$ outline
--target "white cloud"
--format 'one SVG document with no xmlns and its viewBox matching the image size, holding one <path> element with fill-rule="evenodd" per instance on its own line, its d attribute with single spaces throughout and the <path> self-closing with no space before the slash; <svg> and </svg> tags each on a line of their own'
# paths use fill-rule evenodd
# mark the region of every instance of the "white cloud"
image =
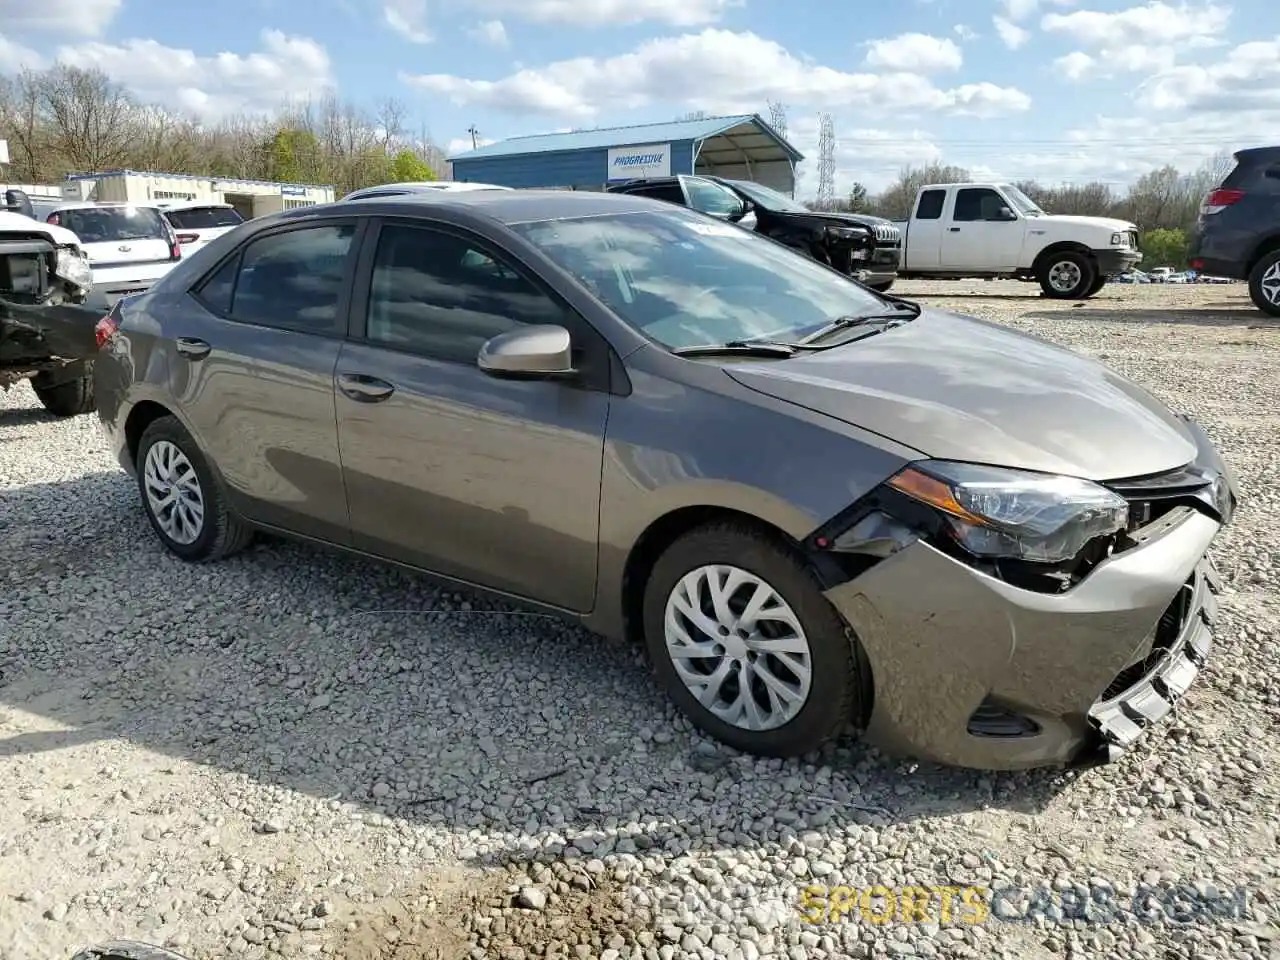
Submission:
<svg viewBox="0 0 1280 960">
<path fill-rule="evenodd" d="M 811 104 L 814 108 L 855 106 L 868 114 L 891 114 L 904 110 L 948 111 L 980 116 L 1028 110 L 1031 98 L 1018 89 L 974 82 L 951 89 L 939 88 L 918 73 L 850 73 L 800 60 L 777 43 L 752 34 L 708 28 L 700 33 L 648 40 L 629 53 L 604 59 L 580 57 L 516 72 L 497 80 L 472 79 L 444 74 L 401 76 L 405 83 L 463 106 L 481 107 L 518 115 L 533 113 L 579 120 L 659 105 L 673 113 L 702 109 L 718 113 L 752 112 L 769 100 Z"/>
<path fill-rule="evenodd" d="M 1004 19 L 1011 21 L 1019 21 L 1027 19 L 1037 12 L 1043 5 L 1069 6 L 1074 4 L 1075 0 L 1003 0 L 1002 5 L 1005 15 Z"/>
<path fill-rule="evenodd" d="M 928 134 L 917 129 L 897 130 L 859 127 L 856 119 L 834 116 L 833 123 L 836 143 L 835 154 L 835 189 L 837 196 L 846 195 L 854 182 L 862 183 L 871 193 L 881 191 L 896 179 L 903 166 L 916 166 L 944 160 L 944 151 L 930 139 Z M 801 198 L 816 195 L 819 124 L 818 116 L 800 116 L 789 124 L 788 137 L 807 158 L 798 169 L 796 195 Z"/>
<path fill-rule="evenodd" d="M 927 73 L 960 69 L 963 63 L 963 56 L 955 42 L 948 38 L 940 38 L 920 33 L 905 33 L 895 37 L 871 42 L 865 61 L 866 65 L 874 69 Z"/>
<path fill-rule="evenodd" d="M 1040 22 L 1043 30 L 1068 36 L 1082 44 L 1101 48 L 1138 45 L 1144 43 L 1172 45 L 1182 41 L 1195 41 L 1221 33 L 1227 26 L 1231 13 L 1231 8 L 1219 4 L 1189 5 L 1184 3 L 1176 6 L 1157 0 L 1112 13 L 1089 10 L 1046 14 Z"/>
<path fill-rule="evenodd" d="M 59 62 L 86 69 L 98 68 L 137 94 L 144 101 L 164 104 L 208 119 L 244 111 L 273 110 L 288 101 L 304 99 L 333 84 L 330 59 L 324 47 L 308 38 L 290 36 L 276 30 L 265 30 L 260 34 L 261 50 L 245 55 L 229 52 L 198 56 L 193 50 L 168 47 L 149 39 L 134 39 L 115 44 L 96 42 L 62 46 L 56 51 Z"/>
<path fill-rule="evenodd" d="M 508 47 L 510 42 L 504 24 L 499 20 L 489 20 L 480 23 L 469 32 L 471 36 L 481 42 L 493 46 L 503 48 Z"/>
<path fill-rule="evenodd" d="M 46 65 L 44 59 L 37 51 L 11 40 L 0 33 L 0 73 L 16 73 L 24 68 L 41 69 Z"/>
<path fill-rule="evenodd" d="M 1138 96 L 1153 109 L 1175 111 L 1211 111 L 1230 114 L 1261 110 L 1274 111 L 1269 126 L 1274 129 L 1280 122 L 1280 37 L 1269 40 L 1245 43 L 1207 65 L 1183 65 L 1170 67 L 1149 78 L 1139 90 Z"/>
<path fill-rule="evenodd" d="M 953 27 L 955 34 L 959 37 L 962 42 L 966 42 L 976 39 L 979 35 L 976 31 L 964 24 L 958 24 Z"/>
<path fill-rule="evenodd" d="M 477 148 L 489 145 L 498 141 L 478 137 L 474 145 L 470 137 L 464 138 L 454 138 L 448 141 L 445 150 L 445 156 L 449 157 L 461 154 Z"/>
<path fill-rule="evenodd" d="M 1054 65 L 1060 73 L 1069 79 L 1075 81 L 1083 79 L 1091 73 L 1095 64 L 1094 58 L 1083 52 L 1077 51 L 1055 59 Z"/>
<path fill-rule="evenodd" d="M 1016 50 L 1026 43 L 1030 36 L 1030 32 L 1002 16 L 994 16 L 993 25 L 999 37 L 1009 49 Z"/>
<path fill-rule="evenodd" d="M 122 0 L 0 0 L 0 24 L 6 30 L 18 33 L 30 32 L 47 32 L 57 34 L 74 34 L 80 36 L 96 36 L 102 33 L 115 17 L 122 6 Z"/>
<path fill-rule="evenodd" d="M 427 0 L 388 0 L 383 7 L 383 20 L 386 25 L 413 43 L 424 44 L 432 42 L 435 37 L 427 27 Z"/>
<path fill-rule="evenodd" d="M 628 25 L 646 22 L 659 22 L 676 26 L 698 26 L 718 21 L 730 9 L 742 6 L 745 0 L 470 0 L 471 8 L 495 15 L 517 16 L 534 22 L 571 24 L 575 26 L 597 27 L 608 25 Z"/>
</svg>

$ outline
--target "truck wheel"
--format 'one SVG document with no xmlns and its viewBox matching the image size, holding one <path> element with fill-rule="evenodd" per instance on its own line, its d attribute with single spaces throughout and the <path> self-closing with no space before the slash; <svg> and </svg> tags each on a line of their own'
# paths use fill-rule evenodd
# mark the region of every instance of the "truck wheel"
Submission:
<svg viewBox="0 0 1280 960">
<path fill-rule="evenodd" d="M 1107 283 L 1107 276 L 1099 275 L 1085 294 L 1085 298 L 1089 298 L 1098 294 Z"/>
<path fill-rule="evenodd" d="M 894 285 L 894 280 L 890 280 L 868 285 L 874 291 L 883 293 L 888 292 Z"/>
<path fill-rule="evenodd" d="M 1037 272 L 1037 278 L 1045 295 L 1057 299 L 1084 299 L 1098 276 L 1097 268 L 1088 256 L 1078 251 L 1068 250 L 1044 258 Z"/>
<path fill-rule="evenodd" d="M 48 374 L 42 374 L 32 379 L 32 386 L 38 398 L 47 411 L 59 417 L 69 417 L 91 413 L 95 408 L 95 400 L 92 370 L 76 378 L 56 383 L 50 382 Z"/>
<path fill-rule="evenodd" d="M 1266 254 L 1254 267 L 1250 273 L 1248 283 L 1251 300 L 1260 311 L 1274 317 L 1280 317 L 1280 249 Z"/>
</svg>

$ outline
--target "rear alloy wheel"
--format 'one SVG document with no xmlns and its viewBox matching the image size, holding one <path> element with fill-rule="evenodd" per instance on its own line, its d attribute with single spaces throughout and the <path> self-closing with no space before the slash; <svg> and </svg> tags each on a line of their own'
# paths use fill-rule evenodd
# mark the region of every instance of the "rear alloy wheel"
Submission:
<svg viewBox="0 0 1280 960">
<path fill-rule="evenodd" d="M 1089 295 L 1089 291 L 1098 277 L 1098 270 L 1089 257 L 1079 251 L 1065 251 L 1045 258 L 1039 268 L 1037 277 L 1046 296 L 1057 299 L 1081 299 Z"/>
<path fill-rule="evenodd" d="M 1275 251 L 1265 255 L 1254 267 L 1250 273 L 1248 284 L 1251 300 L 1259 310 L 1273 317 L 1280 317 L 1280 251 Z"/>
<path fill-rule="evenodd" d="M 194 441 L 176 418 L 167 415 L 154 421 L 145 430 L 139 443 L 136 464 L 137 479 L 145 511 L 157 535 L 168 550 L 182 559 L 199 562 L 227 556 L 245 547 L 252 537 L 252 529 L 228 509 L 222 488 Z"/>
<path fill-rule="evenodd" d="M 644 619 L 646 642 L 653 667 L 678 707 L 701 730 L 738 750 L 771 757 L 796 757 L 816 751 L 861 717 L 861 677 L 854 643 L 845 625 L 806 570 L 789 551 L 749 526 L 724 522 L 695 530 L 674 543 L 655 565 L 646 588 Z"/>
</svg>

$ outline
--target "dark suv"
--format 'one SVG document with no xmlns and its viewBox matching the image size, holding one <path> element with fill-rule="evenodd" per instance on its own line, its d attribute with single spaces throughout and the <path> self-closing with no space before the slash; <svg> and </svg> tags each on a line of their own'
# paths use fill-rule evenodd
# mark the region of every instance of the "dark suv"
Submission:
<svg viewBox="0 0 1280 960">
<path fill-rule="evenodd" d="M 1189 267 L 1203 274 L 1248 280 L 1251 300 L 1262 311 L 1272 316 L 1280 316 L 1280 146 L 1240 150 L 1234 154 L 1236 165 L 1218 188 L 1209 193 L 1202 205 L 1189 245 Z"/>
<path fill-rule="evenodd" d="M 884 221 L 892 235 L 878 240 L 878 228 L 857 215 L 815 212 L 780 193 L 756 183 L 709 176 L 683 175 L 632 180 L 607 187 L 608 192 L 634 194 L 681 204 L 754 230 L 835 268 L 880 291 L 888 290 L 896 277 L 899 251 L 898 229 Z"/>
</svg>

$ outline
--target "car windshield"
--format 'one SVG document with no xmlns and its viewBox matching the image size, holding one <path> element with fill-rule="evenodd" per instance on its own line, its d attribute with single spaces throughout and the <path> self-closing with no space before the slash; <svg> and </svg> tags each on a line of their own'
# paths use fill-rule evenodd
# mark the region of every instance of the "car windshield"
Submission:
<svg viewBox="0 0 1280 960">
<path fill-rule="evenodd" d="M 1046 215 L 1044 210 L 1019 189 L 1015 186 L 1005 185 L 1002 189 L 1006 196 L 1023 216 L 1041 216 Z"/>
<path fill-rule="evenodd" d="M 165 215 L 171 224 L 178 229 L 204 229 L 236 226 L 243 222 L 243 218 L 234 208 L 228 207 L 211 206 L 167 211 Z"/>
<path fill-rule="evenodd" d="M 846 316 L 885 313 L 888 303 L 835 271 L 752 232 L 673 206 L 671 210 L 635 212 L 585 218 L 525 222 L 511 226 L 587 287 L 627 323 L 671 350 L 745 340 L 795 341 Z"/>
<path fill-rule="evenodd" d="M 775 190 L 750 181 L 731 180 L 727 182 L 758 206 L 766 210 L 780 212 L 805 213 L 811 212 L 807 207 Z"/>
<path fill-rule="evenodd" d="M 121 206 L 111 207 L 78 208 L 59 211 L 55 222 L 76 234 L 83 243 L 114 242 L 167 237 L 159 211 L 150 207 Z"/>
</svg>

